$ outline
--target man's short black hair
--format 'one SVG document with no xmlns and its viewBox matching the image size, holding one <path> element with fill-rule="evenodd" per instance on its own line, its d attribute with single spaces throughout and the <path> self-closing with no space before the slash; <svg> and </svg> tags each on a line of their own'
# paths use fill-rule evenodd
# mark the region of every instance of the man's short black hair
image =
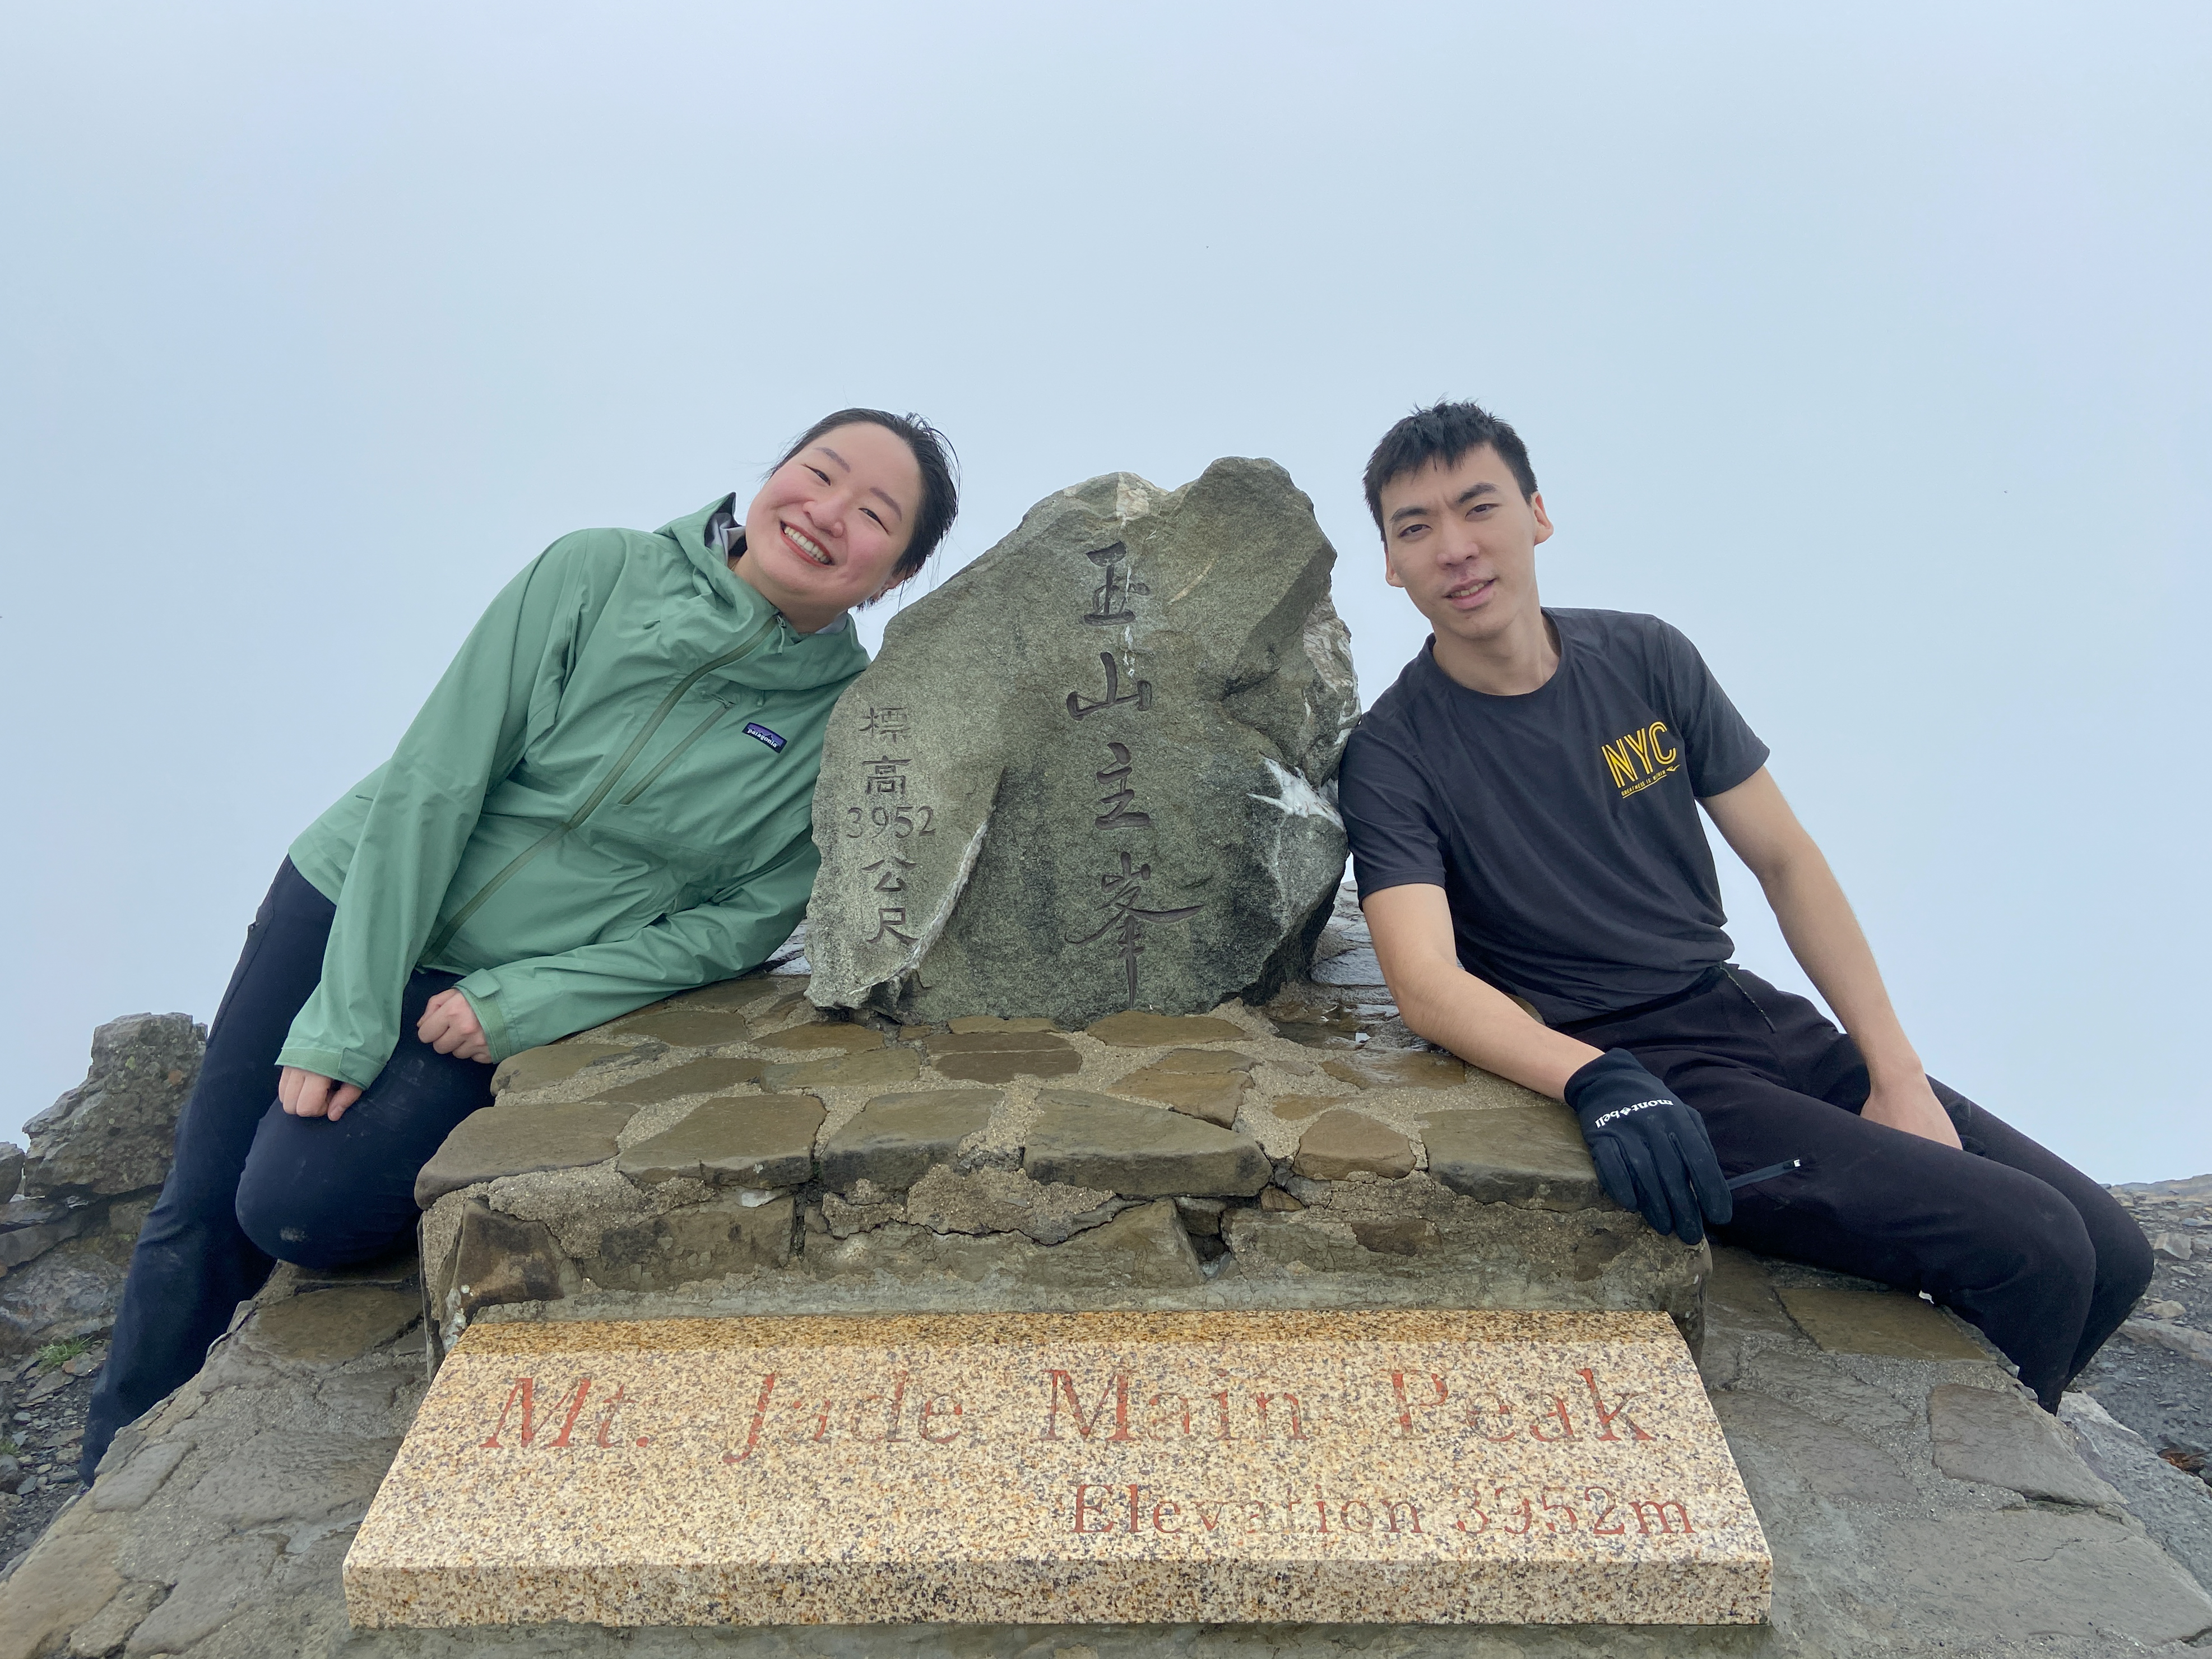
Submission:
<svg viewBox="0 0 2212 1659">
<path fill-rule="evenodd" d="M 1401 418 L 1382 437 L 1367 463 L 1364 479 L 1366 501 L 1379 531 L 1383 530 L 1381 495 L 1387 483 L 1434 464 L 1449 470 L 1468 453 L 1485 446 L 1492 447 L 1510 470 L 1525 498 L 1534 496 L 1538 488 L 1524 443 L 1511 426 L 1471 402 L 1441 402 Z"/>
</svg>

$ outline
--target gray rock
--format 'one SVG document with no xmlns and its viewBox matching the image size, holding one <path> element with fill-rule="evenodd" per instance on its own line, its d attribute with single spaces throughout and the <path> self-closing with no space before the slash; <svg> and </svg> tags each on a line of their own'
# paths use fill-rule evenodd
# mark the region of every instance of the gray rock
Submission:
<svg viewBox="0 0 2212 1659">
<path fill-rule="evenodd" d="M 67 1650 L 72 1659 L 101 1659 L 120 1649 L 138 1624 L 167 1595 L 167 1587 L 158 1582 L 128 1583 L 89 1620 L 76 1628 Z"/>
<path fill-rule="evenodd" d="M 730 1194 L 630 1226 L 611 1228 L 602 1234 L 597 1253 L 581 1263 L 585 1273 L 601 1289 L 631 1291 L 663 1290 L 757 1268 L 786 1267 L 793 1258 L 795 1200 L 788 1195 L 749 1203 L 747 1194 Z"/>
<path fill-rule="evenodd" d="M 58 1244 L 80 1236 L 96 1218 L 96 1206 L 75 1206 L 16 1198 L 0 1208 L 0 1269 L 15 1269 Z"/>
<path fill-rule="evenodd" d="M 142 1507 L 169 1477 L 190 1449 L 189 1442 L 171 1439 L 145 1447 L 118 1469 L 102 1473 L 88 1499 L 93 1508 L 99 1510 L 134 1510 Z"/>
<path fill-rule="evenodd" d="M 1049 1031 L 999 1029 L 933 1034 L 926 1041 L 932 1066 L 946 1078 L 984 1083 L 1007 1083 L 1020 1076 L 1044 1077 L 1072 1074 L 1080 1068 L 1081 1058 L 1065 1039 Z"/>
<path fill-rule="evenodd" d="M 892 620 L 877 661 L 846 691 L 830 723 L 813 813 L 823 860 L 809 914 L 810 995 L 822 1007 L 872 1006 L 915 1023 L 980 1012 L 1048 1016 L 1079 1026 L 1119 1008 L 1200 1013 L 1233 994 L 1262 1001 L 1304 964 L 1330 910 L 1345 856 L 1341 825 L 1325 794 L 1358 704 L 1346 632 L 1328 600 L 1334 554 L 1304 496 L 1272 462 L 1224 459 L 1172 494 L 1127 473 L 1099 477 L 1045 499 L 1006 539 Z"/>
<path fill-rule="evenodd" d="M 866 1180 L 880 1191 L 902 1191 L 912 1186 L 932 1164 L 950 1162 L 963 1139 L 984 1128 L 1001 1097 L 999 1091 L 979 1089 L 927 1091 L 877 1097 L 821 1142 L 819 1156 L 823 1183 L 840 1193 L 849 1193 L 859 1181 Z"/>
<path fill-rule="evenodd" d="M 124 1649 L 127 1656 L 181 1653 L 219 1628 L 260 1590 L 283 1547 L 282 1539 L 257 1533 L 222 1540 L 194 1557 L 168 1595 L 137 1626 Z"/>
<path fill-rule="evenodd" d="M 86 1080 L 24 1126 L 29 1145 L 21 1177 L 21 1191 L 29 1197 L 85 1197 L 131 1192 L 161 1185 L 171 1163 L 178 1115 L 198 1075 L 207 1033 L 185 1013 L 130 1015 L 97 1028 L 92 1043 L 92 1062 Z"/>
<path fill-rule="evenodd" d="M 421 1316 L 421 1298 L 415 1294 L 374 1285 L 342 1285 L 294 1296 L 257 1310 L 241 1336 L 249 1345 L 274 1358 L 311 1364 L 335 1364 L 355 1358 L 402 1334 Z"/>
<path fill-rule="evenodd" d="M 1032 1264 L 1030 1271 L 1035 1283 L 1054 1286 L 1160 1289 L 1194 1286 L 1203 1282 L 1205 1274 L 1172 1200 L 1164 1199 L 1127 1209 L 1101 1227 L 1085 1233 Z"/>
<path fill-rule="evenodd" d="M 483 1306 L 559 1299 L 580 1289 L 582 1274 L 560 1249 L 545 1223 L 507 1215 L 472 1197 L 465 1201 L 452 1248 L 430 1281 L 428 1301 L 439 1321 L 455 1331 Z"/>
<path fill-rule="evenodd" d="M 625 1017 L 616 1028 L 626 1036 L 651 1038 L 675 1048 L 708 1047 L 747 1041 L 752 1031 L 745 1013 L 729 1006 L 705 1006 L 688 1001 L 663 1002 Z"/>
<path fill-rule="evenodd" d="M 2212 1364 L 2212 1335 L 2169 1321 L 2152 1319 L 2130 1319 L 2121 1328 L 2126 1335 L 2179 1352 L 2205 1364 Z"/>
<path fill-rule="evenodd" d="M 1454 1190 L 1483 1201 L 1511 1203 L 1565 1211 L 1608 1205 L 1573 1115 L 1564 1106 L 1547 1103 L 1494 1110 L 1439 1112 L 1421 1120 L 1430 1175 Z"/>
<path fill-rule="evenodd" d="M 224 1455 L 194 1483 L 185 1502 L 191 1510 L 236 1528 L 319 1517 L 341 1510 L 366 1507 L 398 1447 L 394 1441 L 309 1431 L 289 1425 L 264 1428 Z"/>
<path fill-rule="evenodd" d="M 616 1135 L 634 1114 L 634 1107 L 588 1101 L 562 1103 L 495 1104 L 473 1113 L 456 1127 L 418 1174 L 413 1192 L 417 1205 L 425 1210 L 447 1192 L 510 1176 L 598 1164 L 617 1156 Z"/>
<path fill-rule="evenodd" d="M 1411 1142 L 1389 1126 L 1358 1112 L 1340 1109 L 1326 1112 L 1316 1119 L 1302 1135 L 1292 1163 L 1295 1173 L 1314 1180 L 1340 1181 L 1358 1173 L 1370 1173 L 1386 1179 L 1401 1179 L 1413 1172 L 1416 1163 Z"/>
<path fill-rule="evenodd" d="M 1243 1029 L 1230 1021 L 1209 1015 L 1164 1015 L 1130 1009 L 1107 1016 L 1086 1027 L 1086 1034 L 1108 1045 L 1126 1048 L 1145 1048 L 1238 1040 L 1246 1035 Z"/>
<path fill-rule="evenodd" d="M 510 1092 L 527 1092 L 563 1082 L 587 1069 L 620 1065 L 635 1060 L 638 1050 L 621 1045 L 573 1039 L 522 1051 L 498 1063 L 490 1085 L 495 1096 Z"/>
<path fill-rule="evenodd" d="M 1819 1285 L 1794 1285 L 1779 1289 L 1778 1295 L 1791 1317 L 1824 1351 L 1912 1359 L 1976 1361 L 1989 1358 L 1987 1352 L 1939 1309 L 1906 1292 L 1866 1291 Z"/>
<path fill-rule="evenodd" d="M 985 1168 L 960 1173 L 939 1164 L 930 1169 L 915 1183 L 908 1196 L 906 1220 L 935 1232 L 978 1235 L 1022 1233 L 1041 1244 L 1056 1245 L 1088 1229 L 1103 1224 L 1126 1206 L 1109 1190 L 1034 1180 L 1019 1171 Z"/>
<path fill-rule="evenodd" d="M 1225 1129 L 1234 1123 L 1248 1083 L 1244 1073 L 1254 1062 L 1231 1052 L 1176 1048 L 1153 1065 L 1131 1072 L 1109 1086 L 1117 1093 L 1156 1102 Z M 1194 1062 L 1223 1062 L 1217 1065 L 1200 1065 Z"/>
<path fill-rule="evenodd" d="M 631 1106 L 661 1103 L 687 1096 L 730 1092 L 759 1079 L 768 1062 L 752 1057 L 711 1056 L 685 1062 L 642 1079 L 611 1084 L 592 1097 L 601 1103 Z"/>
<path fill-rule="evenodd" d="M 123 1267 L 88 1251 L 66 1247 L 52 1249 L 0 1280 L 0 1353 L 27 1353 L 49 1342 L 100 1332 L 112 1324 L 125 1274 Z"/>
<path fill-rule="evenodd" d="M 688 1177 L 710 1184 L 769 1188 L 800 1185 L 812 1176 L 814 1139 L 827 1114 L 820 1101 L 809 1094 L 781 1094 L 708 1101 L 669 1129 L 623 1151 L 617 1161 L 617 1170 L 642 1186 Z"/>
<path fill-rule="evenodd" d="M 919 1079 L 921 1055 L 914 1048 L 902 1046 L 831 1055 L 811 1060 L 770 1065 L 762 1073 L 762 1086 L 769 1091 L 823 1088 L 881 1088 Z"/>
<path fill-rule="evenodd" d="M 12 1200 L 19 1190 L 26 1154 L 24 1149 L 12 1142 L 0 1142 L 0 1202 Z"/>
<path fill-rule="evenodd" d="M 1023 1168 L 1033 1179 L 1109 1190 L 1126 1197 L 1147 1198 L 1180 1195 L 1253 1196 L 1268 1182 L 1272 1166 L 1258 1143 L 1165 1109 L 1138 1106 L 1085 1091 L 1047 1089 L 1038 1091 L 1039 1112 L 1024 1145 Z"/>
<path fill-rule="evenodd" d="M 2120 1494 L 2087 1468 L 2057 1421 L 2017 1390 L 1999 1391 L 1946 1382 L 1931 1389 L 1927 1404 L 1936 1466 L 1951 1478 L 2004 1487 L 2027 1497 L 2089 1507 L 2121 1504 Z"/>
<path fill-rule="evenodd" d="M 2128 1510 L 2166 1552 L 2194 1575 L 2200 1585 L 2212 1590 L 2212 1489 L 2160 1456 L 2148 1441 L 2116 1420 L 2089 1395 L 2069 1392 L 2062 1397 L 2059 1420 L 2081 1437 L 2083 1456 L 2094 1471 L 2119 1491 Z"/>
<path fill-rule="evenodd" d="M 0 1659 L 27 1659 L 51 1650 L 54 1640 L 94 1617 L 124 1586 L 114 1560 L 125 1534 L 125 1516 L 101 1513 L 82 1505 L 64 1512 L 0 1585 Z"/>
<path fill-rule="evenodd" d="M 1894 1457 L 1880 1446 L 1843 1426 L 1827 1423 L 1761 1393 L 1741 1388 L 1714 1399 L 1715 1410 L 1733 1447 L 1751 1439 L 1778 1456 L 1807 1487 L 1824 1497 L 1870 1504 L 1910 1504 L 1917 1492 Z"/>
<path fill-rule="evenodd" d="M 1468 1068 L 1449 1053 L 1419 1049 L 1386 1050 L 1370 1048 L 1323 1062 L 1321 1070 L 1328 1076 L 1363 1089 L 1456 1089 L 1468 1081 Z"/>
</svg>

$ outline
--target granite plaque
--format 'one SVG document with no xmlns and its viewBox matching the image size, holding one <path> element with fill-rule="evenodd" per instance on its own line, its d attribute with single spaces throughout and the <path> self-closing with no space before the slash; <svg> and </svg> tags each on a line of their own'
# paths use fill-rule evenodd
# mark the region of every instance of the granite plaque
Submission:
<svg viewBox="0 0 2212 1659">
<path fill-rule="evenodd" d="M 1687 1352 L 1668 1320 L 1654 1313 L 1382 1312 L 813 1317 L 478 1325 L 467 1331 L 441 1370 L 345 1562 L 345 1594 L 356 1625 L 1195 1622 L 1756 1622 L 1769 1604 L 1769 1551 Z"/>
</svg>

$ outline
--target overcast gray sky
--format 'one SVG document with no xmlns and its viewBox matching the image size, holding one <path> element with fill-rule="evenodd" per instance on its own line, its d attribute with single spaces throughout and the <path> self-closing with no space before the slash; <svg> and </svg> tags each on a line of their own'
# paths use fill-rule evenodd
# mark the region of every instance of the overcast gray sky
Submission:
<svg viewBox="0 0 2212 1659">
<path fill-rule="evenodd" d="M 1520 425 L 1559 528 L 1540 567 L 1550 602 L 1657 611 L 1688 630 L 1774 753 L 1771 769 L 1840 871 L 1930 1069 L 2104 1179 L 2160 1178 L 2209 1169 L 2204 617 L 2212 446 L 2212 13 L 2202 6 L 1159 5 L 14 4 L 0 11 L 0 693 L 6 703 L 3 1134 L 80 1078 L 93 1025 L 137 1009 L 211 1015 L 251 914 L 290 838 L 387 749 L 489 595 L 553 537 L 580 525 L 655 526 L 752 481 L 791 433 L 850 402 L 925 411 L 960 447 L 967 503 L 936 575 L 982 551 L 1045 492 L 1115 468 L 1179 485 L 1221 453 L 1273 456 L 1309 491 L 1340 555 L 1337 592 L 1370 701 L 1425 635 L 1380 569 L 1357 477 L 1380 430 L 1419 401 L 1475 396 Z M 1800 986 L 1748 876 L 1728 866 L 1741 959 Z"/>
</svg>

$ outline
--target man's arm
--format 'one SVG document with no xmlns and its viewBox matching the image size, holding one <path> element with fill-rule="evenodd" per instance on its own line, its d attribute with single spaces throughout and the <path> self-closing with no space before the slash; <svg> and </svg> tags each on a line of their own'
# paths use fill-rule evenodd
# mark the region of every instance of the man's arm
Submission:
<svg viewBox="0 0 2212 1659">
<path fill-rule="evenodd" d="M 1744 782 L 1701 802 L 1729 846 L 1757 877 L 1793 955 L 1856 1042 L 1869 1071 L 1871 1091 L 1863 1117 L 1954 1148 L 1960 1144 L 1954 1127 L 1930 1088 L 1919 1058 L 1897 1018 L 1866 939 L 1823 854 L 1798 820 L 1764 766 Z"/>
<path fill-rule="evenodd" d="M 1446 893 L 1439 885 L 1416 884 L 1388 887 L 1374 893 L 1362 903 L 1379 962 L 1403 1020 L 1419 1036 L 1488 1071 L 1556 1099 L 1564 1099 L 1566 1080 L 1601 1051 L 1540 1024 L 1503 993 L 1467 972 L 1458 960 Z"/>
</svg>

